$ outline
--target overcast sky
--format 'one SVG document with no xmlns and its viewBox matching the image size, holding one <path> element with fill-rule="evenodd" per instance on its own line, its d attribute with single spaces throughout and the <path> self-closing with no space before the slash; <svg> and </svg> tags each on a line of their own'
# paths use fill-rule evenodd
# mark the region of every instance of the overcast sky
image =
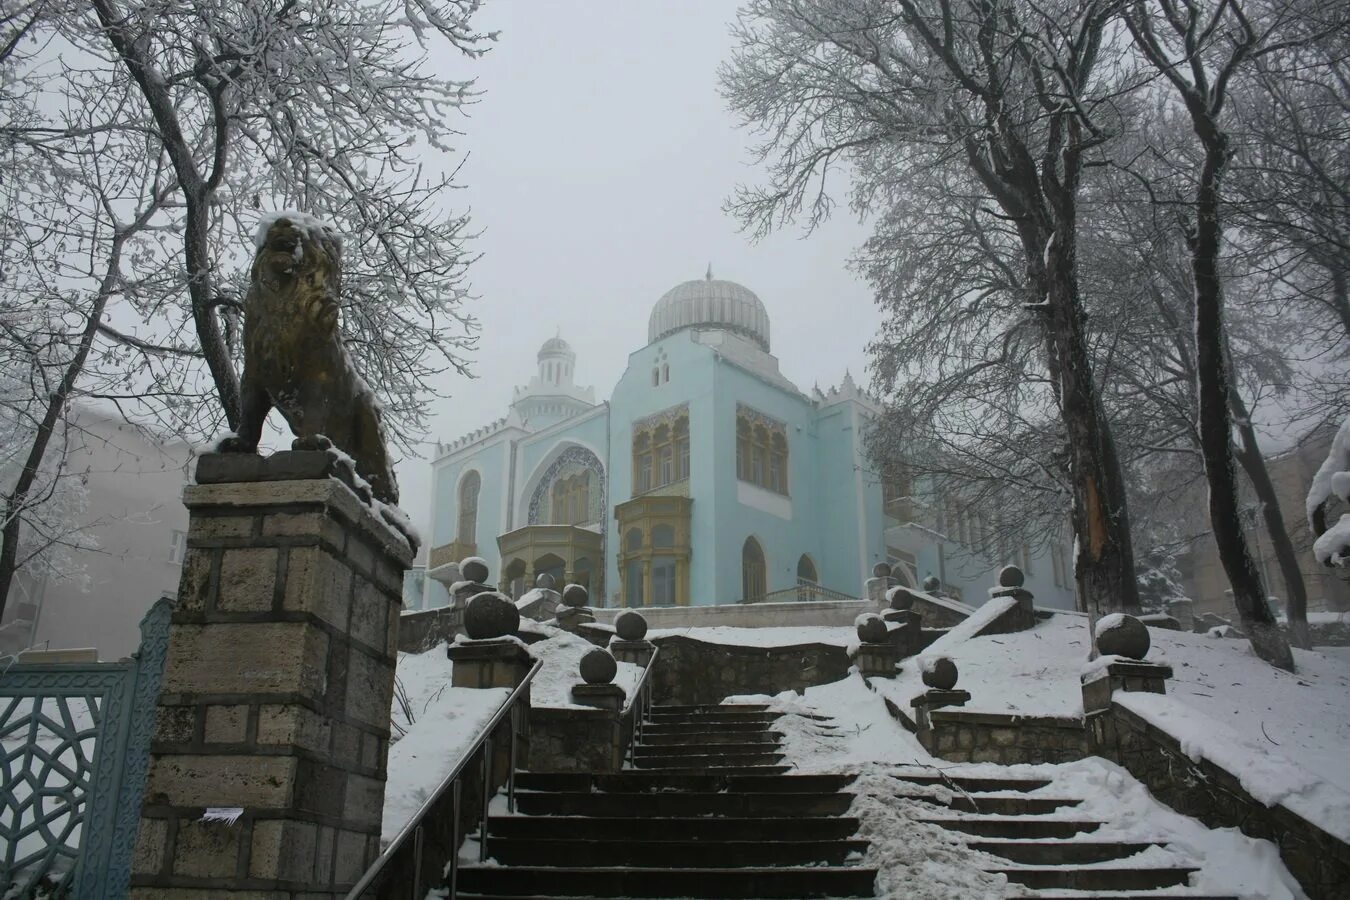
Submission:
<svg viewBox="0 0 1350 900">
<path fill-rule="evenodd" d="M 716 69 L 732 50 L 729 29 L 737 4 L 731 0 L 487 0 L 477 25 L 502 34 L 488 56 L 474 63 L 449 61 L 449 73 L 475 76 L 484 95 L 470 113 L 456 146 L 470 154 L 460 176 L 465 188 L 446 199 L 455 208 L 470 206 L 482 257 L 469 272 L 478 300 L 471 305 L 483 328 L 472 380 L 449 375 L 438 387 L 451 398 L 436 401 L 430 441 L 450 441 L 505 414 L 514 384 L 524 384 L 536 370 L 535 354 L 542 341 L 559 331 L 578 354 L 576 381 L 596 387 L 598 400 L 607 399 L 631 352 L 645 346 L 649 311 L 662 293 L 681 281 L 702 277 L 710 262 L 715 276 L 740 282 L 761 297 L 771 317 L 772 349 L 787 376 L 803 388 L 836 384 L 848 368 L 861 383 L 866 360 L 864 349 L 880 321 L 866 286 L 846 269 L 847 258 L 867 232 L 845 212 L 805 240 L 798 229 L 753 244 L 720 208 L 736 184 L 760 180 L 749 149 L 754 136 L 738 128 L 717 92 Z M 430 519 L 430 445 L 423 459 L 407 459 L 398 466 L 403 505 L 425 534 Z"/>
</svg>

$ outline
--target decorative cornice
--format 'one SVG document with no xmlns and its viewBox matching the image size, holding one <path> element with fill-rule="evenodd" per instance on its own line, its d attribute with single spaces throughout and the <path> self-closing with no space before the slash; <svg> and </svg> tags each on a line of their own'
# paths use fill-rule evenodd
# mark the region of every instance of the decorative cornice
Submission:
<svg viewBox="0 0 1350 900">
<path fill-rule="evenodd" d="M 636 432 L 655 428 L 663 424 L 672 426 L 681 418 L 688 418 L 688 402 L 674 406 L 637 420 L 632 423 L 632 430 Z"/>
</svg>

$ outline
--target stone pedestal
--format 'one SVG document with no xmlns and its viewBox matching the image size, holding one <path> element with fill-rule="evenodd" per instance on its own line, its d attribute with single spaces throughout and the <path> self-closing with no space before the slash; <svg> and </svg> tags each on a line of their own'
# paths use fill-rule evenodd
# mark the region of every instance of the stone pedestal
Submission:
<svg viewBox="0 0 1350 900">
<path fill-rule="evenodd" d="M 447 657 L 453 662 L 452 677 L 452 686 L 458 688 L 494 688 L 501 687 L 513 689 L 521 683 L 535 660 L 517 640 L 510 638 L 493 638 L 493 639 L 463 641 L 447 647 Z"/>
<path fill-rule="evenodd" d="M 880 606 L 887 605 L 886 594 L 888 590 L 899 583 L 893 576 L 884 576 L 868 578 L 864 584 L 865 595 L 868 600 Z"/>
<path fill-rule="evenodd" d="M 593 610 L 588 607 L 574 607 L 560 604 L 555 611 L 555 619 L 558 627 L 570 633 L 576 633 L 579 626 L 585 624 L 593 624 L 596 620 Z"/>
<path fill-rule="evenodd" d="M 893 678 L 896 674 L 896 667 L 900 659 L 900 654 L 893 643 L 861 643 L 850 655 L 863 677 L 876 677 Z"/>
<path fill-rule="evenodd" d="M 379 853 L 402 578 L 414 555 L 406 540 L 361 502 L 324 453 L 284 452 L 266 459 L 250 455 L 205 455 L 198 465 L 201 483 L 183 491 L 191 516 L 183 571 L 172 622 L 133 869 L 132 898 L 269 897 L 342 897 Z"/>
<path fill-rule="evenodd" d="M 456 608 L 463 609 L 471 599 L 481 593 L 494 592 L 495 588 L 482 583 L 467 581 L 456 582 L 452 598 L 452 603 Z"/>
<path fill-rule="evenodd" d="M 622 687 L 614 684 L 577 684 L 572 687 L 571 692 L 572 701 L 578 704 L 617 713 L 621 711 L 626 699 L 626 693 Z"/>
<path fill-rule="evenodd" d="M 1117 659 L 1090 673 L 1083 675 L 1081 681 L 1084 710 L 1087 715 L 1110 708 L 1112 694 L 1117 691 L 1138 691 L 1165 694 L 1165 681 L 1172 676 L 1173 672 L 1170 666 L 1144 661 Z"/>
<path fill-rule="evenodd" d="M 1167 605 L 1167 613 L 1177 620 L 1182 630 L 1187 632 L 1194 631 L 1194 602 L 1189 599 L 1180 599 L 1171 601 Z"/>
<path fill-rule="evenodd" d="M 646 668 L 655 651 L 655 645 L 651 642 L 646 640 L 626 641 L 615 637 L 610 641 L 608 648 L 618 662 L 628 662 Z"/>
<path fill-rule="evenodd" d="M 915 711 L 915 720 L 919 732 L 923 733 L 932 730 L 930 712 L 944 707 L 963 706 L 971 699 L 971 694 L 967 691 L 958 689 L 948 690 L 931 688 L 923 694 L 911 700 L 911 705 Z"/>
<path fill-rule="evenodd" d="M 923 635 L 920 614 L 912 610 L 887 610 L 881 614 L 890 627 L 888 634 L 890 642 L 900 658 L 909 658 L 922 652 L 927 645 Z"/>
</svg>

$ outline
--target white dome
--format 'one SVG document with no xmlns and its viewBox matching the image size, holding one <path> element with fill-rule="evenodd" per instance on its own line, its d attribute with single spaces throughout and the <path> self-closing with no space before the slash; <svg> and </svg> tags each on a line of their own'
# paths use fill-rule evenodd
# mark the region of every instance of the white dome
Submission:
<svg viewBox="0 0 1350 900">
<path fill-rule="evenodd" d="M 549 356 L 570 356 L 575 357 L 575 353 L 571 349 L 569 344 L 558 336 L 545 341 L 538 352 L 538 358 L 542 359 Z"/>
<path fill-rule="evenodd" d="M 763 304 L 753 292 L 736 282 L 707 278 L 680 283 L 663 295 L 653 308 L 649 321 L 649 344 L 684 328 L 701 327 L 721 328 L 741 335 L 755 342 L 765 351 L 769 352 L 769 317 Z"/>
</svg>

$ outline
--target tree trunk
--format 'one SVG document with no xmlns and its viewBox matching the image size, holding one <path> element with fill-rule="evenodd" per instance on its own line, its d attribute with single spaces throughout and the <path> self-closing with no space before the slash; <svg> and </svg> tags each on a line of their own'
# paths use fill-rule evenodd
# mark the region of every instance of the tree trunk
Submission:
<svg viewBox="0 0 1350 900">
<path fill-rule="evenodd" d="M 1293 655 L 1269 607 L 1259 571 L 1242 530 L 1239 514 L 1238 486 L 1232 442 L 1231 393 L 1222 315 L 1223 300 L 1218 261 L 1222 231 L 1219 216 L 1219 180 L 1227 155 L 1227 137 L 1193 113 L 1193 123 L 1205 149 L 1205 159 L 1200 175 L 1195 226 L 1189 238 L 1194 276 L 1198 419 L 1201 450 L 1209 491 L 1209 514 L 1220 560 L 1234 593 L 1234 601 L 1243 626 L 1257 655 L 1279 668 L 1294 671 Z"/>
<path fill-rule="evenodd" d="M 1307 621 L 1307 593 L 1296 552 L 1288 533 L 1273 483 L 1262 455 L 1255 430 L 1250 421 L 1249 413 L 1239 393 L 1235 391 L 1230 396 L 1233 414 L 1236 419 L 1241 442 L 1236 456 L 1247 474 L 1262 508 L 1262 516 L 1275 553 L 1286 595 L 1288 626 L 1294 645 L 1304 649 L 1311 647 Z"/>
</svg>

